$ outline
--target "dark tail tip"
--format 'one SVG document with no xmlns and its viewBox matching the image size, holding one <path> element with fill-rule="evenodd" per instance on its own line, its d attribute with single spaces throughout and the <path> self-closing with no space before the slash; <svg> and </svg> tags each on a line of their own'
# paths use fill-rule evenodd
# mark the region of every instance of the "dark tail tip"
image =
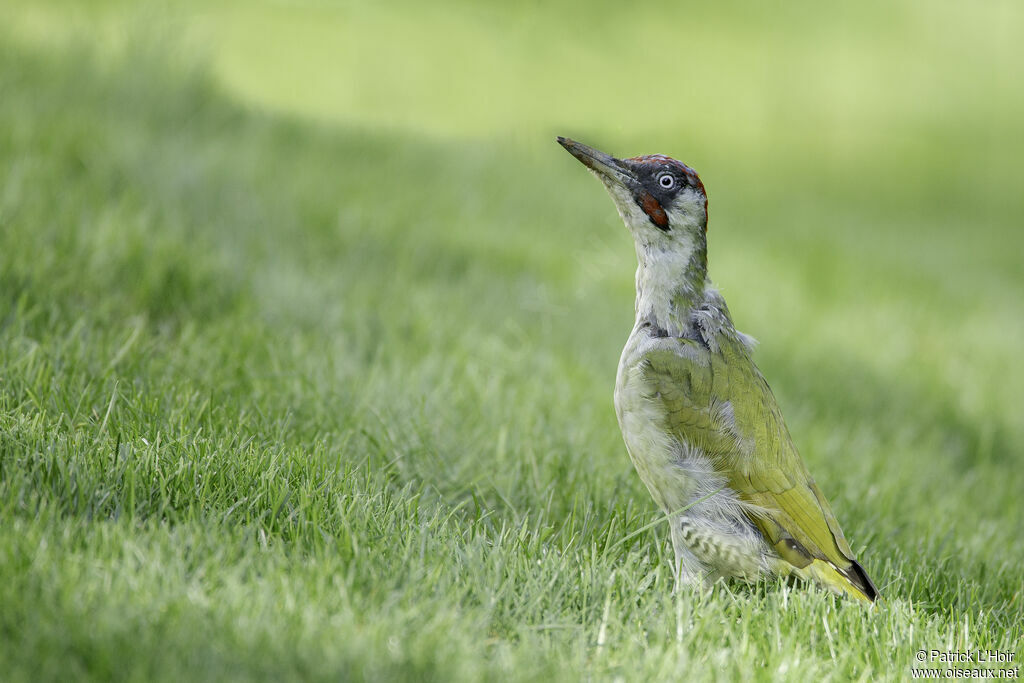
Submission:
<svg viewBox="0 0 1024 683">
<path fill-rule="evenodd" d="M 858 562 L 852 560 L 850 568 L 842 572 L 851 582 L 856 587 L 871 601 L 875 602 L 880 595 L 876 587 Z"/>
</svg>

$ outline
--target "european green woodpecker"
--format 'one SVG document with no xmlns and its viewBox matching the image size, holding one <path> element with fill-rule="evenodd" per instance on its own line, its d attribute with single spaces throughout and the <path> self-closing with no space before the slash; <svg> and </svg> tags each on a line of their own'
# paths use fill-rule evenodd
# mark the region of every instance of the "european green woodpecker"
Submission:
<svg viewBox="0 0 1024 683">
<path fill-rule="evenodd" d="M 725 576 L 751 581 L 770 575 L 799 576 L 839 593 L 872 602 L 879 596 L 874 584 L 856 561 L 828 502 L 810 475 L 791 438 L 773 394 L 752 358 L 755 341 L 735 328 L 725 302 L 708 278 L 706 235 L 708 205 L 704 186 L 694 170 L 663 154 L 619 159 L 561 136 L 557 141 L 604 183 L 634 240 L 637 255 L 635 323 L 620 359 L 614 394 L 615 408 L 627 450 L 639 476 L 670 521 L 678 581 L 682 583 L 706 583 Z"/>
</svg>

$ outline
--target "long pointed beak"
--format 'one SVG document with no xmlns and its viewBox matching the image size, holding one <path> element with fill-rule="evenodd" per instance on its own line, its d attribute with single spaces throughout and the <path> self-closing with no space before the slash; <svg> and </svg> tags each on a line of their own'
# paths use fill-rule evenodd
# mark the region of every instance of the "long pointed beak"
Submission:
<svg viewBox="0 0 1024 683">
<path fill-rule="evenodd" d="M 566 150 L 597 175 L 604 180 L 611 181 L 624 186 L 632 190 L 638 182 L 634 174 L 620 164 L 617 159 L 605 153 L 571 139 L 559 136 L 557 140 Z"/>
</svg>

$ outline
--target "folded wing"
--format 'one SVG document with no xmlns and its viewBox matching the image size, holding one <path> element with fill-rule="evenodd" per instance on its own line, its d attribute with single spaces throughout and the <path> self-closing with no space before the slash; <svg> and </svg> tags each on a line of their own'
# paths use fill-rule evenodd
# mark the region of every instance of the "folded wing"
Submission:
<svg viewBox="0 0 1024 683">
<path fill-rule="evenodd" d="M 644 356 L 643 370 L 653 399 L 664 403 L 673 437 L 701 449 L 742 499 L 754 505 L 749 516 L 782 560 L 777 570 L 815 580 L 862 599 L 875 600 L 877 590 L 855 559 L 829 504 L 809 474 L 791 438 L 769 386 L 753 362 L 745 344 L 737 337 L 719 335 L 711 347 L 690 339 L 664 338 Z"/>
</svg>

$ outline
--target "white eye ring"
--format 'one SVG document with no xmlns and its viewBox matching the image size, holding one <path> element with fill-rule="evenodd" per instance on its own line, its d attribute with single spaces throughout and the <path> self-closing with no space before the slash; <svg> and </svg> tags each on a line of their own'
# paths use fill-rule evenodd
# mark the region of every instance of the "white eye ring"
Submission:
<svg viewBox="0 0 1024 683">
<path fill-rule="evenodd" d="M 674 177 L 669 173 L 662 173 L 658 178 L 659 185 L 664 189 L 670 189 L 674 187 L 676 182 Z"/>
</svg>

